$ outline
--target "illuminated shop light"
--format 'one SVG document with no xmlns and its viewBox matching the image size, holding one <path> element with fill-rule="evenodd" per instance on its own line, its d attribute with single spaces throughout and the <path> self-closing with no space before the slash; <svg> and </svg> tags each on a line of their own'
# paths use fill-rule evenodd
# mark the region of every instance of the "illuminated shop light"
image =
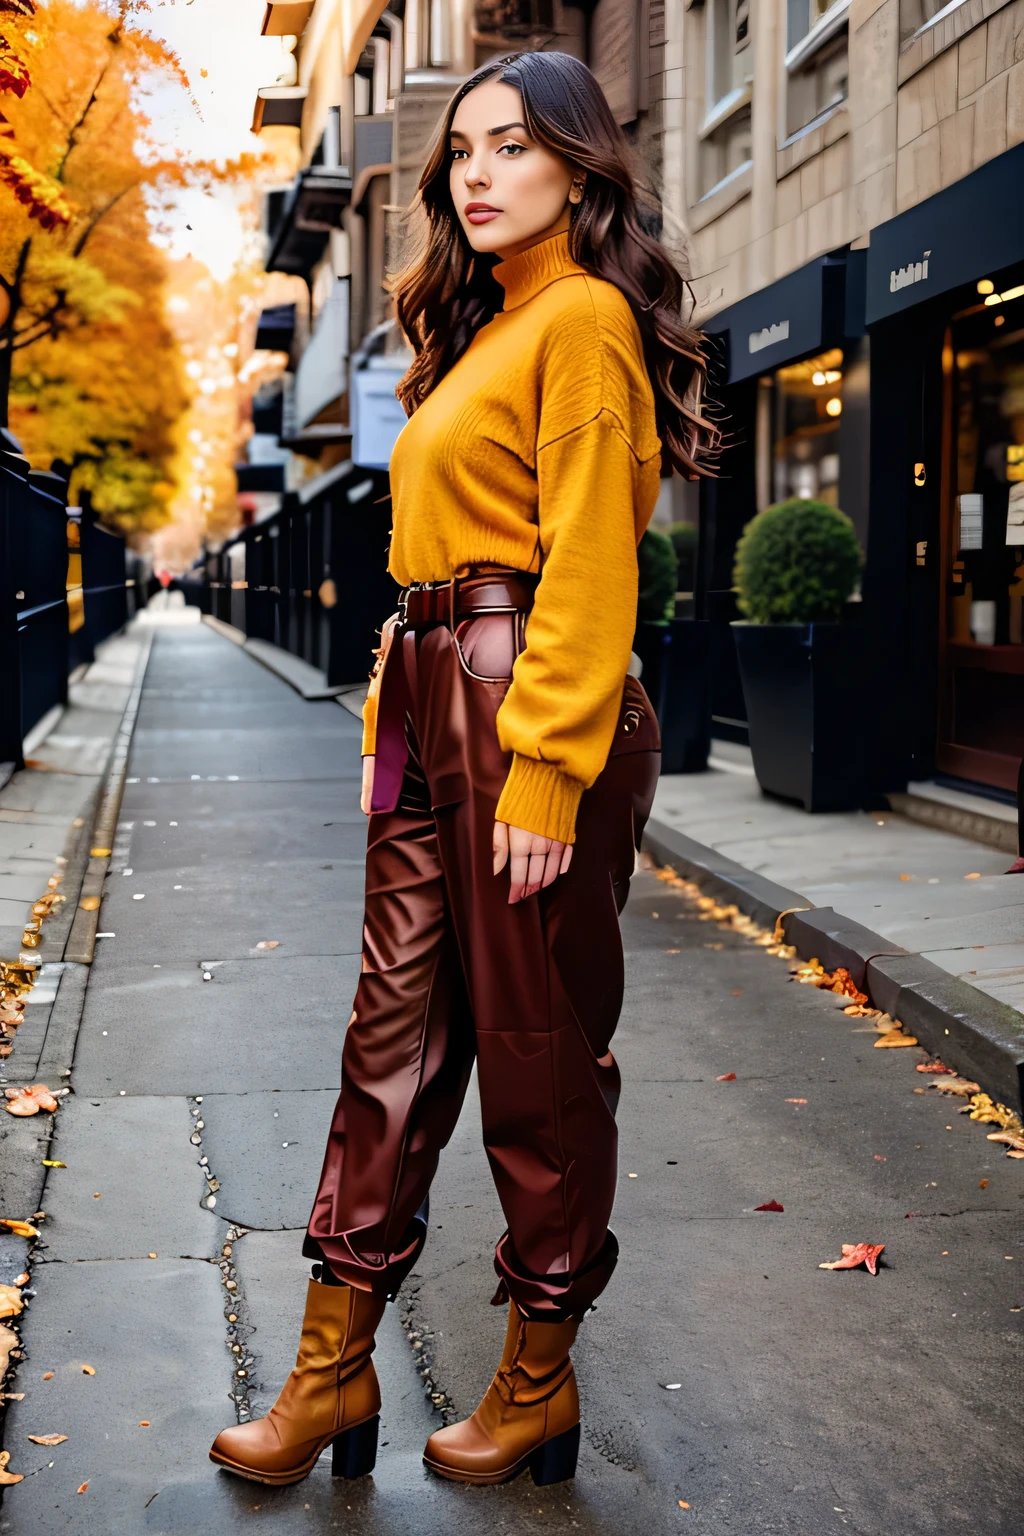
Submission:
<svg viewBox="0 0 1024 1536">
<path fill-rule="evenodd" d="M 827 414 L 832 417 L 838 417 L 842 411 L 842 400 L 838 397 L 832 397 L 826 403 L 825 409 Z"/>
<path fill-rule="evenodd" d="M 991 293 L 983 300 L 987 307 L 1014 300 L 1024 295 L 1024 284 L 1006 290 L 999 294 Z"/>
<path fill-rule="evenodd" d="M 841 372 L 837 370 L 827 370 L 824 377 L 825 384 L 833 384 L 837 383 L 841 380 L 842 376 Z"/>
<path fill-rule="evenodd" d="M 812 382 L 814 385 L 819 387 L 824 385 L 827 381 L 827 376 L 825 372 L 818 370 L 813 373 L 812 378 Z"/>
<path fill-rule="evenodd" d="M 977 282 L 977 292 L 981 295 L 985 295 L 992 294 L 994 290 L 994 283 L 989 279 L 983 279 Z"/>
</svg>

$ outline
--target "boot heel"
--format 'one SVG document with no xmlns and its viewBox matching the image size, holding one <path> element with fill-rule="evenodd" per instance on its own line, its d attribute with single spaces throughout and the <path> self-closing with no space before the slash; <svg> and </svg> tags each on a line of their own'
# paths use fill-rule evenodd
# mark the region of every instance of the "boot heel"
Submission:
<svg viewBox="0 0 1024 1536">
<path fill-rule="evenodd" d="M 580 1439 L 580 1425 L 576 1426 L 548 1441 L 536 1450 L 529 1458 L 529 1467 L 534 1484 L 541 1487 L 572 1479 L 575 1475 Z"/>
<path fill-rule="evenodd" d="M 354 1479 L 368 1474 L 373 1471 L 376 1459 L 379 1424 L 379 1415 L 342 1432 L 332 1442 L 332 1477 Z"/>
</svg>

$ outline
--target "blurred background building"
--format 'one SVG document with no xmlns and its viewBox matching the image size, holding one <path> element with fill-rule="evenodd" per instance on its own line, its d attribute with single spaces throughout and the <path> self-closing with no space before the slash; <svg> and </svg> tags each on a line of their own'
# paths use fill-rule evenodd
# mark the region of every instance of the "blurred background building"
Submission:
<svg viewBox="0 0 1024 1536">
<path fill-rule="evenodd" d="M 679 641 L 688 676 L 663 695 L 663 708 L 709 716 L 714 735 L 746 741 L 746 713 L 729 622 L 737 617 L 731 573 L 738 534 L 758 509 L 793 495 L 834 502 L 851 516 L 868 559 L 853 621 L 864 628 L 863 688 L 840 702 L 852 736 L 870 737 L 864 796 L 939 772 L 997 795 L 1015 786 L 1024 731 L 1024 0 L 477 0 L 272 0 L 261 27 L 280 40 L 280 73 L 257 93 L 253 130 L 294 138 L 298 174 L 265 199 L 266 268 L 302 279 L 296 302 L 263 311 L 258 345 L 288 352 L 288 370 L 256 397 L 247 463 L 238 469 L 254 525 L 215 559 L 221 615 L 305 655 L 339 684 L 365 675 L 369 635 L 389 609 L 387 463 L 402 418 L 393 391 L 409 356 L 390 319 L 385 275 L 400 262 L 406 216 L 431 135 L 453 87 L 492 55 L 523 48 L 569 50 L 590 64 L 664 203 L 664 239 L 687 259 L 730 442 L 719 478 L 696 485 L 667 481 L 655 520 L 700 531 L 675 612 L 702 642 Z M 339 594 L 346 617 L 329 615 Z"/>
</svg>

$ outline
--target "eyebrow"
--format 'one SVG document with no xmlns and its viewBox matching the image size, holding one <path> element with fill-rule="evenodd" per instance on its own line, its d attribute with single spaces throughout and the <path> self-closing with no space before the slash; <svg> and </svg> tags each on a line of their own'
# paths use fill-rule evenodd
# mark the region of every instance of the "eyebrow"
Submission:
<svg viewBox="0 0 1024 1536">
<path fill-rule="evenodd" d="M 529 131 L 524 123 L 520 122 L 513 122 L 495 127 L 488 130 L 488 136 L 497 136 L 510 130 L 515 128 L 519 128 L 525 132 Z M 451 139 L 456 137 L 464 139 L 468 137 L 460 131 L 452 129 L 450 132 Z"/>
</svg>

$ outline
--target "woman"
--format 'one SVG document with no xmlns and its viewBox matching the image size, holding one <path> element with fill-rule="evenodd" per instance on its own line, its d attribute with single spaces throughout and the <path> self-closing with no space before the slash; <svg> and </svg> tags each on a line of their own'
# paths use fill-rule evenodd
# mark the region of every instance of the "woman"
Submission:
<svg viewBox="0 0 1024 1536">
<path fill-rule="evenodd" d="M 429 1184 L 458 1116 L 475 1056 L 486 1148 L 508 1226 L 496 1247 L 497 1297 L 510 1303 L 506 1347 L 492 1385 L 472 1418 L 431 1435 L 424 1459 L 438 1474 L 473 1483 L 503 1482 L 528 1466 L 539 1485 L 574 1475 L 580 1414 L 569 1351 L 581 1318 L 610 1278 L 618 1251 L 607 1225 L 615 1192 L 618 1070 L 608 1048 L 622 1002 L 623 964 L 618 922 L 660 765 L 657 726 L 642 687 L 627 675 L 637 602 L 636 545 L 652 514 L 663 462 L 693 477 L 713 450 L 717 434 L 700 413 L 703 358 L 680 317 L 683 283 L 642 221 L 623 139 L 594 77 L 572 56 L 530 53 L 486 64 L 456 92 L 419 185 L 429 231 L 424 257 L 396 283 L 398 316 L 416 356 L 398 391 L 410 416 L 391 461 L 394 526 L 389 570 L 406 587 L 366 704 L 363 808 L 370 812 L 362 969 L 343 1054 L 342 1086 L 304 1251 L 316 1259 L 296 1368 L 267 1418 L 223 1431 L 210 1454 L 221 1465 L 266 1484 L 298 1481 L 332 1443 L 335 1475 L 357 1476 L 373 1468 L 380 1396 L 370 1356 L 378 1321 L 423 1247 Z"/>
</svg>

